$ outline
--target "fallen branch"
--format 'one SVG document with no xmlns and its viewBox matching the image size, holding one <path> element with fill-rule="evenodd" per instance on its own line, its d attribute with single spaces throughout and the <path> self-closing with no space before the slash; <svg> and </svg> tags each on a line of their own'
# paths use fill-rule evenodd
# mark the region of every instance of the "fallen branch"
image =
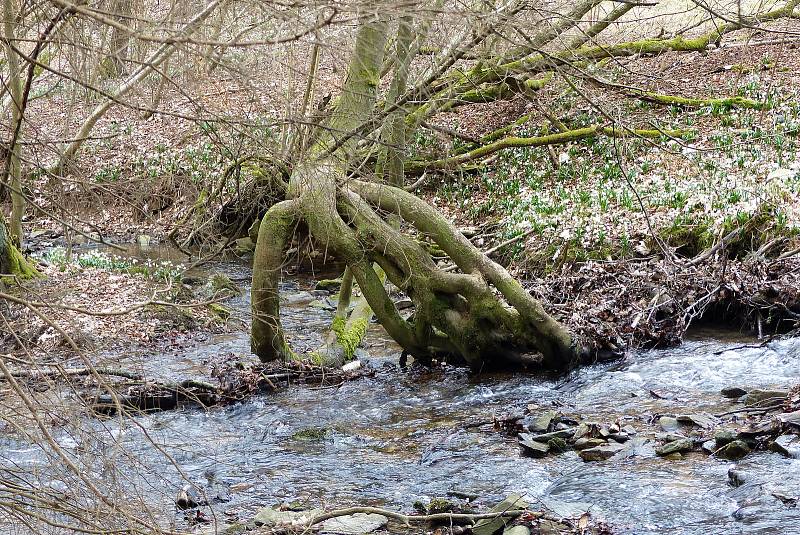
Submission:
<svg viewBox="0 0 800 535">
<path fill-rule="evenodd" d="M 473 522 L 479 520 L 507 517 L 516 517 L 525 514 L 542 516 L 542 513 L 537 513 L 522 509 L 475 514 L 459 513 L 441 513 L 425 515 L 406 515 L 389 510 L 375 507 L 352 507 L 323 513 L 312 518 L 308 525 L 312 526 L 332 518 L 351 515 L 358 513 L 379 514 L 399 521 L 408 527 L 413 522 L 436 522 L 447 521 L 455 523 Z"/>
<path fill-rule="evenodd" d="M 612 137 L 625 137 L 630 135 L 644 138 L 657 139 L 663 136 L 678 137 L 683 137 L 687 134 L 687 130 L 671 130 L 643 129 L 631 130 L 596 125 L 548 135 L 528 138 L 510 136 L 480 147 L 465 153 L 432 161 L 408 161 L 405 168 L 407 173 L 417 173 L 432 169 L 445 169 L 455 167 L 467 162 L 488 156 L 496 152 L 510 148 L 558 145 L 594 137 L 600 135 Z"/>
</svg>

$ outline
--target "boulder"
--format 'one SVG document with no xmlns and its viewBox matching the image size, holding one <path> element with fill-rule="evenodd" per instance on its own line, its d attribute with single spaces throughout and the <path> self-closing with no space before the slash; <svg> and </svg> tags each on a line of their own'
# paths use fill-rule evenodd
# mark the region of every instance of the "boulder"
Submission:
<svg viewBox="0 0 800 535">
<path fill-rule="evenodd" d="M 721 458 L 732 460 L 738 460 L 744 457 L 751 452 L 751 449 L 745 441 L 741 440 L 735 440 L 730 442 L 718 450 L 715 455 Z"/>
</svg>

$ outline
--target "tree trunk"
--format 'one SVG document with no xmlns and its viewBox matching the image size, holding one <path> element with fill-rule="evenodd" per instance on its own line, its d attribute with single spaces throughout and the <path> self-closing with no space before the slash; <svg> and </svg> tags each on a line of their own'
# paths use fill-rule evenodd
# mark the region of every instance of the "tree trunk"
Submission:
<svg viewBox="0 0 800 535">
<path fill-rule="evenodd" d="M 9 234 L 5 220 L 0 214 L 0 275 L 10 275 L 25 279 L 38 276 L 37 270 L 26 260 L 13 243 Z"/>
<path fill-rule="evenodd" d="M 342 94 L 327 126 L 291 173 L 287 200 L 272 207 L 261 222 L 254 260 L 252 350 L 264 361 L 294 357 L 280 326 L 278 288 L 283 251 L 295 225 L 302 219 L 318 243 L 345 261 L 366 302 L 388 333 L 409 353 L 419 359 L 446 358 L 480 368 L 491 363 L 539 363 L 551 368 L 564 368 L 574 361 L 576 350 L 571 335 L 542 308 L 506 270 L 480 252 L 448 220 L 422 200 L 398 187 L 346 178 L 356 151 L 358 138 L 351 134 L 367 122 L 375 111 L 376 93 L 385 46 L 387 23 L 372 18 L 361 23 Z M 451 258 L 459 272 L 449 272 L 439 267 L 419 241 L 390 219 L 400 217 L 413 232 L 426 234 Z M 403 319 L 387 293 L 381 278 L 382 273 L 414 302 L 415 314 L 410 320 Z M 350 323 L 350 330 L 344 329 L 339 314 L 333 329 L 345 351 L 352 349 L 354 338 L 362 336 L 366 326 L 363 316 Z"/>
</svg>

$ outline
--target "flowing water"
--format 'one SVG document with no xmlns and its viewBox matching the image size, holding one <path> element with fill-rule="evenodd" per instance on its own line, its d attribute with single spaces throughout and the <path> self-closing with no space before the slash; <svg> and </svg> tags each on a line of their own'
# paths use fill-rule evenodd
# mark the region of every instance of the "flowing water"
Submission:
<svg viewBox="0 0 800 535">
<path fill-rule="evenodd" d="M 461 370 L 403 371 L 397 365 L 398 349 L 373 325 L 367 350 L 376 374 L 333 388 L 293 387 L 279 393 L 205 411 L 194 409 L 158 413 L 138 418 L 137 425 L 104 424 L 116 443 L 132 454 L 143 477 L 131 478 L 131 484 L 166 502 L 183 483 L 177 465 L 193 484 L 222 499 L 212 507 L 220 519 L 249 519 L 260 506 L 299 500 L 314 505 L 376 504 L 408 511 L 415 500 L 443 496 L 452 491 L 479 496 L 477 501 L 488 505 L 515 491 L 566 516 L 588 510 L 609 522 L 617 532 L 641 534 L 800 533 L 800 509 L 785 504 L 773 494 L 796 497 L 800 494 L 800 461 L 765 452 L 754 453 L 737 465 L 749 478 L 737 489 L 728 484 L 729 463 L 696 453 L 676 462 L 655 457 L 652 444 L 640 444 L 630 456 L 586 464 L 572 451 L 538 460 L 520 456 L 515 439 L 493 431 L 490 426 L 468 427 L 463 424 L 519 410 L 529 404 L 558 407 L 562 412 L 607 422 L 622 416 L 636 428 L 656 414 L 730 410 L 731 404 L 720 398 L 719 389 L 733 385 L 785 388 L 800 381 L 800 339 L 776 341 L 764 347 L 749 347 L 741 341 L 708 332 L 674 349 L 632 352 L 624 361 L 584 367 L 565 377 L 500 374 L 475 376 Z M 127 355 L 128 359 L 144 358 L 152 372 L 172 377 L 205 372 L 204 362 L 222 353 L 248 353 L 245 330 L 189 343 L 179 351 L 162 355 Z M 285 326 L 297 342 L 315 345 L 327 324 L 331 313 L 301 301 L 283 308 Z M 294 278 L 281 287 L 288 298 L 309 290 L 308 281 Z M 218 265 L 245 286 L 250 272 L 244 267 L 232 263 Z M 246 322 L 249 302 L 246 293 L 229 303 Z M 323 440 L 300 440 L 295 433 L 312 428 L 327 430 Z M 144 438 L 144 431 L 174 459 L 171 463 Z"/>
</svg>

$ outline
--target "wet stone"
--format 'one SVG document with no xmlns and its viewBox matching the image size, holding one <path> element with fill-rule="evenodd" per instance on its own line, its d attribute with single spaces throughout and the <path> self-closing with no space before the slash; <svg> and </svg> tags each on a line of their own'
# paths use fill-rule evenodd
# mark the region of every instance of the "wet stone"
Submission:
<svg viewBox="0 0 800 535">
<path fill-rule="evenodd" d="M 725 429 L 721 429 L 716 431 L 714 435 L 714 439 L 717 447 L 721 447 L 737 439 L 738 436 L 736 432 L 731 430 Z"/>
<path fill-rule="evenodd" d="M 542 433 L 547 431 L 551 423 L 556 416 L 555 411 L 548 411 L 535 417 L 529 416 L 524 419 L 522 425 L 529 431 L 535 433 Z"/>
<path fill-rule="evenodd" d="M 635 428 L 631 425 L 627 425 L 622 428 L 622 431 L 631 436 L 636 434 L 637 433 Z"/>
<path fill-rule="evenodd" d="M 503 530 L 503 535 L 530 535 L 530 530 L 527 526 L 521 525 L 508 527 Z"/>
<path fill-rule="evenodd" d="M 660 447 L 655 450 L 656 454 L 660 456 L 667 456 L 676 453 L 681 453 L 691 451 L 694 445 L 693 440 L 686 438 L 683 439 L 677 440 L 668 443 Z"/>
<path fill-rule="evenodd" d="M 738 460 L 744 457 L 751 452 L 751 449 L 746 442 L 739 440 L 735 440 L 720 448 L 716 453 L 716 455 L 721 458 L 732 460 Z"/>
<path fill-rule="evenodd" d="M 385 526 L 388 522 L 388 518 L 382 515 L 376 514 L 357 513 L 352 515 L 337 517 L 324 521 L 321 525 L 321 533 L 335 534 L 340 535 L 362 535 L 373 532 Z"/>
<path fill-rule="evenodd" d="M 711 440 L 709 440 L 702 443 L 702 450 L 707 453 L 709 454 L 713 454 L 716 449 L 716 445 L 715 441 Z"/>
<path fill-rule="evenodd" d="M 747 394 L 746 390 L 742 388 L 733 386 L 735 387 L 729 387 L 723 388 L 720 392 L 724 397 L 732 399 L 737 399 Z"/>
<path fill-rule="evenodd" d="M 574 435 L 574 429 L 570 428 L 571 429 L 560 430 L 552 432 L 535 435 L 529 435 L 529 438 L 534 441 L 546 443 L 553 438 L 568 439 L 572 438 Z"/>
<path fill-rule="evenodd" d="M 680 428 L 680 424 L 676 418 L 665 416 L 659 417 L 659 424 L 662 430 L 666 432 L 671 432 L 676 431 Z"/>
<path fill-rule="evenodd" d="M 682 434 L 678 433 L 656 433 L 656 439 L 665 442 L 672 442 L 689 438 Z"/>
<path fill-rule="evenodd" d="M 560 438 L 554 438 L 549 440 L 547 444 L 551 451 L 558 452 L 565 452 L 568 448 L 568 444 L 564 439 Z"/>
<path fill-rule="evenodd" d="M 607 460 L 626 448 L 621 444 L 617 443 L 608 443 L 603 445 L 582 450 L 578 453 L 581 459 L 587 462 Z"/>
<path fill-rule="evenodd" d="M 778 390 L 758 390 L 758 389 L 750 392 L 744 396 L 744 402 L 746 406 L 762 406 L 777 404 L 786 400 L 788 396 L 788 391 Z"/>
<path fill-rule="evenodd" d="M 746 474 L 740 470 L 735 467 L 731 467 L 728 471 L 729 484 L 734 487 L 738 487 L 742 485 L 746 482 L 747 478 Z"/>
<path fill-rule="evenodd" d="M 800 438 L 796 435 L 790 435 L 782 435 L 776 438 L 770 445 L 770 449 L 775 452 L 791 458 L 800 458 Z"/>
<path fill-rule="evenodd" d="M 605 440 L 597 438 L 582 437 L 574 442 L 573 446 L 575 450 L 580 450 L 597 447 L 606 444 Z"/>
<path fill-rule="evenodd" d="M 611 439 L 617 442 L 622 443 L 627 442 L 630 438 L 628 434 L 623 432 L 619 432 L 617 433 L 613 433 L 608 437 Z"/>
<path fill-rule="evenodd" d="M 681 415 L 677 417 L 678 423 L 687 423 L 695 425 L 705 429 L 709 429 L 715 426 L 717 422 L 715 418 L 707 414 L 690 414 L 686 415 Z"/>
<path fill-rule="evenodd" d="M 779 418 L 782 423 L 795 427 L 800 427 L 800 411 L 794 411 L 796 412 L 784 413 L 780 415 L 779 414 Z"/>
<path fill-rule="evenodd" d="M 541 457 L 545 455 L 549 452 L 550 449 L 549 444 L 532 440 L 531 435 L 526 433 L 519 433 L 519 444 L 523 455 L 533 457 Z"/>
</svg>

